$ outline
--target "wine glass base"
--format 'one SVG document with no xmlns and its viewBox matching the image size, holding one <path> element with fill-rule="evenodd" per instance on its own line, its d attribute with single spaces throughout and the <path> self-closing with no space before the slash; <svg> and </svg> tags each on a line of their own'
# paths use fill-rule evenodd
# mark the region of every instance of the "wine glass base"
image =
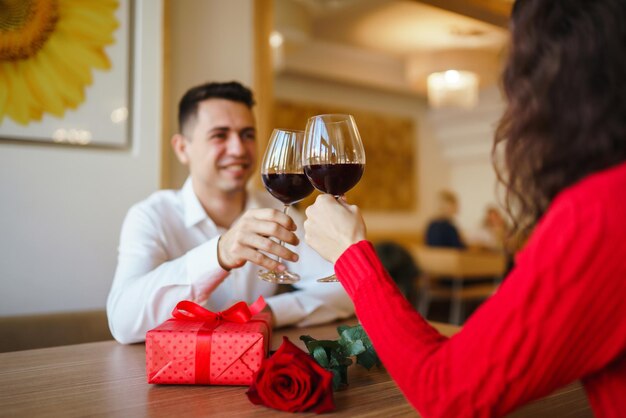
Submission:
<svg viewBox="0 0 626 418">
<path fill-rule="evenodd" d="M 258 275 L 259 278 L 265 281 L 278 284 L 292 284 L 300 281 L 300 277 L 298 274 L 287 271 L 283 272 L 273 271 L 269 271 L 265 270 L 259 272 Z"/>
<path fill-rule="evenodd" d="M 325 283 L 339 282 L 335 274 L 322 278 L 316 280 L 318 281 L 316 282 Z"/>
</svg>

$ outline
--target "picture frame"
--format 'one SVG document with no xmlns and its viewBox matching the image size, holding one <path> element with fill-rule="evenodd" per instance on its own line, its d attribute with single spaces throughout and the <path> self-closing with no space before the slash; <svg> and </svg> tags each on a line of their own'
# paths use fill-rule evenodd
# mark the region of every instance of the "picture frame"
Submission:
<svg viewBox="0 0 626 418">
<path fill-rule="evenodd" d="M 40 49 L 28 57 L 12 61 L 13 72 L 12 94 L 4 107 L 4 114 L 0 106 L 0 141 L 25 144 L 42 144 L 104 148 L 127 149 L 131 146 L 133 117 L 132 94 L 134 47 L 134 0 L 117 0 L 115 9 L 103 11 L 104 3 L 86 2 L 73 7 L 82 7 L 83 10 L 66 11 L 57 17 L 57 21 Z M 29 114 L 13 112 L 13 118 L 9 107 L 23 105 L 14 101 L 29 96 L 31 110 Z M 47 94 L 40 94 L 32 83 L 33 73 L 41 84 L 42 80 L 55 82 L 45 83 Z M 78 21 L 62 20 L 66 16 L 81 16 L 83 21 Z M 107 43 L 98 48 L 94 45 L 97 39 Z M 48 53 L 46 42 L 53 46 L 55 53 Z M 0 74 L 6 64 L 0 55 Z M 55 39 L 55 29 L 64 34 Z M 59 60 L 59 51 L 64 53 Z M 45 62 L 46 66 L 42 67 L 40 62 Z M 89 46 L 80 42 L 90 42 Z M 21 84 L 22 88 L 13 87 Z"/>
<path fill-rule="evenodd" d="M 363 141 L 367 161 L 363 176 L 357 185 L 347 193 L 351 203 L 355 204 L 365 211 L 382 213 L 415 213 L 417 206 L 417 178 L 416 174 L 417 161 L 415 149 L 417 145 L 415 122 L 411 118 L 378 112 L 367 111 L 362 109 L 290 100 L 275 100 L 273 112 L 273 126 L 278 128 L 303 130 L 308 119 L 314 115 L 338 113 L 352 115 L 355 119 Z M 301 207 L 306 207 L 314 203 L 319 192 L 315 191 L 301 202 Z"/>
</svg>

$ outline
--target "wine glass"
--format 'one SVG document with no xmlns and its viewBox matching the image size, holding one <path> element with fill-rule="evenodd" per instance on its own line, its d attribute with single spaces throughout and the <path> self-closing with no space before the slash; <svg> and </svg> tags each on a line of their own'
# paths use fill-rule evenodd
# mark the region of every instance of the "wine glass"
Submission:
<svg viewBox="0 0 626 418">
<path fill-rule="evenodd" d="M 315 188 L 325 193 L 331 194 L 337 198 L 344 194 L 356 185 L 362 176 L 365 165 L 365 154 L 362 142 L 354 119 L 351 115 L 337 114 L 327 114 L 310 117 L 306 125 L 304 144 L 302 154 L 302 163 L 304 167 L 304 172 Z M 334 274 L 324 278 L 318 279 L 318 282 L 334 282 L 338 281 Z"/>
<path fill-rule="evenodd" d="M 263 159 L 261 172 L 263 184 L 270 194 L 279 200 L 284 204 L 283 212 L 287 213 L 289 206 L 300 201 L 312 193 L 313 187 L 304 173 L 302 165 L 302 150 L 304 135 L 304 131 L 274 129 L 272 133 Z M 264 270 L 258 273 L 259 278 L 272 283 L 290 284 L 301 280 L 298 274 L 287 271 L 283 272 Z M 282 261 L 279 256 L 278 262 Z M 280 245 L 284 245 L 281 240 Z"/>
</svg>

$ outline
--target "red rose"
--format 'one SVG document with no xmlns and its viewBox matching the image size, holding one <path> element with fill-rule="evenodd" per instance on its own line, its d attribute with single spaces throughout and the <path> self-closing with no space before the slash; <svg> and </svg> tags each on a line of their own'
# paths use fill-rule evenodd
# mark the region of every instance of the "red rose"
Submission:
<svg viewBox="0 0 626 418">
<path fill-rule="evenodd" d="M 283 343 L 273 356 L 266 360 L 254 377 L 247 394 L 252 404 L 261 405 L 288 412 L 297 412 L 312 411 L 318 414 L 335 410 L 333 398 L 332 385 L 333 374 L 319 366 L 313 358 L 289 341 L 287 337 L 283 337 Z"/>
</svg>

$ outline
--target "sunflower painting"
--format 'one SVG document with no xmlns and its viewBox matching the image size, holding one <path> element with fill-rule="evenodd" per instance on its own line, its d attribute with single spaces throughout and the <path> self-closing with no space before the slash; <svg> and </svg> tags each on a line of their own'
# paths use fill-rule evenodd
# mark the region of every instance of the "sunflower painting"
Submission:
<svg viewBox="0 0 626 418">
<path fill-rule="evenodd" d="M 75 113 L 88 102 L 88 94 L 98 72 L 110 72 L 114 65 L 108 52 L 116 42 L 116 30 L 121 26 L 116 13 L 120 5 L 120 0 L 0 0 L 0 130 L 4 125 L 15 128 L 22 127 L 22 133 L 26 128 L 39 126 L 47 137 L 52 137 L 61 130 L 90 132 L 88 124 L 66 119 L 68 112 Z M 110 87 L 104 86 L 104 90 L 112 88 L 115 83 L 109 83 Z M 108 111 L 104 115 L 108 116 L 112 113 Z"/>
</svg>

